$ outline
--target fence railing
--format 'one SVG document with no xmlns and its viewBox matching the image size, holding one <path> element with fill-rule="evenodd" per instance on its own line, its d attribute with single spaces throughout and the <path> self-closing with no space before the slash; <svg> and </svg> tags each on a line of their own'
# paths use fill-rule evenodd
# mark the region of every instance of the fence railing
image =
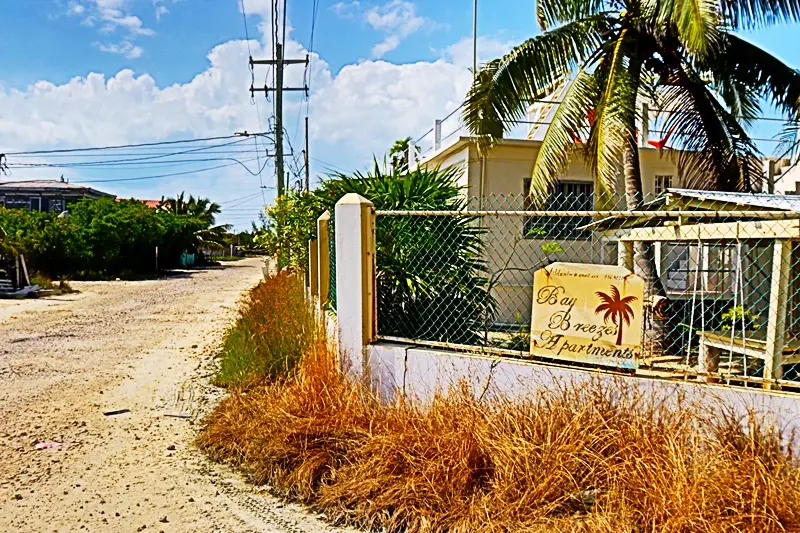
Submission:
<svg viewBox="0 0 800 533">
<path fill-rule="evenodd" d="M 644 202 L 638 210 L 591 210 L 584 196 L 552 198 L 548 205 L 558 205 L 558 210 L 537 209 L 524 195 L 493 197 L 467 202 L 468 209 L 415 211 L 375 210 L 374 305 L 377 339 L 573 364 L 616 367 L 646 375 L 700 379 L 736 385 L 767 385 L 800 390 L 800 211 L 800 200 L 763 195 L 731 195 L 708 199 L 677 193 L 668 201 Z M 588 360 L 536 349 L 543 331 L 532 331 L 537 313 L 536 276 L 556 264 L 589 265 L 588 272 L 618 265 L 633 271 L 644 280 L 644 298 L 635 304 L 642 309 L 634 357 L 625 360 L 597 357 Z M 598 341 L 614 344 L 615 335 L 626 326 L 625 313 L 616 311 L 587 318 L 608 337 Z M 581 305 L 600 307 L 610 293 L 588 286 L 576 293 Z M 336 269 L 335 254 L 331 252 L 331 270 Z"/>
</svg>

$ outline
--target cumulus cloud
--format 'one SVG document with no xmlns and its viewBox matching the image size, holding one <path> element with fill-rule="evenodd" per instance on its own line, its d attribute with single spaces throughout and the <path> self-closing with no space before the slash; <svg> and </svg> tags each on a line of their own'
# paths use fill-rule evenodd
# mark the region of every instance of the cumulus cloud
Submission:
<svg viewBox="0 0 800 533">
<path fill-rule="evenodd" d="M 385 34 L 384 39 L 372 47 L 372 56 L 380 58 L 398 47 L 404 39 L 423 29 L 434 29 L 440 26 L 428 18 L 418 15 L 415 4 L 407 0 L 390 0 L 386 3 L 365 9 L 358 0 L 351 1 L 339 1 L 331 6 L 332 11 L 341 18 L 348 19 L 360 18 L 370 27 L 374 30 Z"/>
<path fill-rule="evenodd" d="M 116 44 L 104 44 L 97 47 L 103 51 L 124 55 L 131 59 L 140 57 L 143 51 L 141 46 L 135 45 L 134 41 L 141 36 L 155 36 L 154 30 L 145 26 L 141 18 L 129 12 L 126 0 L 85 0 L 81 2 L 74 0 L 68 6 L 68 14 L 81 18 L 81 25 L 93 27 L 98 26 L 98 31 L 103 35 L 109 36 L 119 32 L 123 34 L 124 39 Z M 156 12 L 158 17 L 158 8 L 163 6 L 157 6 Z"/>
<path fill-rule="evenodd" d="M 120 144 L 228 135 L 241 130 L 258 131 L 259 123 L 255 108 L 249 101 L 248 42 L 238 39 L 218 45 L 207 54 L 208 66 L 191 80 L 160 87 L 150 75 L 125 69 L 112 75 L 94 73 L 57 84 L 42 80 L 24 89 L 0 89 L 0 146 L 6 151 Z M 319 54 L 313 54 L 308 79 L 311 83 L 311 157 L 345 168 L 361 167 L 369 163 L 373 153 L 382 155 L 396 138 L 418 136 L 433 125 L 433 121 L 459 106 L 471 82 L 471 44 L 467 39 L 443 49 L 438 60 L 397 65 L 383 60 L 368 60 L 345 66 L 335 73 Z M 189 178 L 103 185 L 118 194 L 158 197 L 185 189 L 218 196 L 220 200 L 244 195 L 242 189 L 258 187 L 258 180 L 238 167 L 203 174 L 203 179 Z M 291 94 L 285 103 L 285 121 L 291 137 L 306 104 Z M 512 43 L 490 39 L 479 40 L 480 56 L 486 59 L 503 54 Z M 254 57 L 270 57 L 269 17 L 258 39 L 249 43 Z M 136 56 L 142 52 L 131 39 L 116 44 L 97 44 L 110 53 Z M 245 0 L 247 13 L 268 18 L 271 0 Z M 300 86 L 304 80 L 304 69 L 299 67 L 286 69 L 286 86 Z M 308 51 L 291 37 L 286 44 L 286 57 L 304 57 Z M 260 104 L 262 128 L 267 128 L 270 104 Z M 40 173 L 16 171 L 18 179 L 48 177 Z M 272 185 L 272 167 L 268 165 L 264 181 Z M 110 6 L 120 6 L 112 0 L 96 0 Z M 72 174 L 73 181 L 80 181 L 79 176 Z"/>
<path fill-rule="evenodd" d="M 135 59 L 140 57 L 143 53 L 143 49 L 139 46 L 134 45 L 131 41 L 123 41 L 118 43 L 94 43 L 101 51 L 115 54 L 122 55 L 129 59 Z"/>
<path fill-rule="evenodd" d="M 338 16 L 342 18 L 348 19 L 355 18 L 358 13 L 360 9 L 361 3 L 357 0 L 352 1 L 348 2 L 341 1 L 336 3 L 331 6 L 331 10 Z"/>
</svg>

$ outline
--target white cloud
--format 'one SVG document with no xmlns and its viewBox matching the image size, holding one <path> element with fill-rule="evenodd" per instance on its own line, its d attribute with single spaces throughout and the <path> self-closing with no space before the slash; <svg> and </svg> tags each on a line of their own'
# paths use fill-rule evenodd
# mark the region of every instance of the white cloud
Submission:
<svg viewBox="0 0 800 533">
<path fill-rule="evenodd" d="M 342 18 L 348 19 L 355 18 L 359 10 L 361 5 L 358 0 L 353 0 L 355 1 L 347 2 L 341 1 L 331 6 L 331 10 L 338 16 Z"/>
<path fill-rule="evenodd" d="M 501 57 L 507 53 L 515 46 L 520 43 L 514 40 L 501 40 L 494 38 L 482 36 L 478 38 L 477 45 L 477 57 L 479 65 L 493 59 Z M 449 46 L 443 50 L 443 55 L 451 60 L 451 62 L 462 67 L 471 69 L 473 62 L 473 42 L 472 38 L 465 38 Z"/>
<path fill-rule="evenodd" d="M 100 23 L 99 32 L 104 35 L 111 35 L 117 32 L 121 32 L 125 39 L 117 45 L 104 45 L 98 47 L 102 50 L 110 53 L 121 54 L 132 59 L 141 56 L 143 52 L 142 47 L 134 44 L 136 37 L 156 35 L 153 29 L 145 27 L 142 19 L 127 10 L 127 0 L 83 0 L 83 2 L 74 1 L 69 4 L 69 14 L 81 17 L 81 25 L 93 27 Z"/>
<path fill-rule="evenodd" d="M 259 129 L 255 106 L 250 105 L 247 90 L 250 84 L 247 43 L 239 40 L 222 43 L 208 53 L 208 67 L 189 81 L 160 87 L 150 75 L 125 69 L 110 77 L 96 72 L 59 85 L 43 80 L 22 90 L 0 88 L 0 146 L 5 151 L 150 142 L 168 139 L 228 135 L 236 131 Z M 368 60 L 345 66 L 336 74 L 318 54 L 313 54 L 310 71 L 311 87 L 311 157 L 349 169 L 368 165 L 373 153 L 382 155 L 394 140 L 410 135 L 417 137 L 460 104 L 471 82 L 471 46 L 468 39 L 441 50 L 439 60 L 398 65 L 382 60 Z M 212 195 L 219 201 L 247 194 L 241 190 L 257 189 L 259 181 L 237 166 L 200 176 L 119 184 L 98 184 L 102 189 L 126 196 L 154 197 L 189 190 Z M 143 53 L 134 40 L 97 44 L 106 51 L 135 57 Z M 290 95 L 285 104 L 286 129 L 293 135 L 302 101 Z M 484 59 L 502 54 L 511 44 L 496 40 L 481 39 L 478 46 Z M 271 51 L 267 18 L 267 34 L 249 44 L 254 57 L 268 57 Z M 15 179 L 58 178 L 61 171 L 56 169 L 51 173 L 15 169 Z M 268 16 L 271 0 L 245 0 L 248 13 Z M 303 83 L 303 67 L 293 67 L 287 69 L 286 85 L 297 86 Z M 304 57 L 307 51 L 290 37 L 286 45 L 286 57 Z M 270 105 L 260 104 L 262 128 L 267 128 Z M 266 185 L 274 183 L 270 165 L 264 175 Z M 81 181 L 75 170 L 71 179 Z"/>
<path fill-rule="evenodd" d="M 157 5 L 155 9 L 155 16 L 157 21 L 160 21 L 163 16 L 169 13 L 169 10 L 166 6 L 162 5 Z"/>
<path fill-rule="evenodd" d="M 372 47 L 372 55 L 379 58 L 398 47 L 404 39 L 424 29 L 432 30 L 442 26 L 433 21 L 417 14 L 416 5 L 409 0 L 390 0 L 386 3 L 365 9 L 358 0 L 352 1 L 340 1 L 330 7 L 339 18 L 348 19 L 360 18 L 370 27 L 374 30 L 385 34 L 384 39 Z"/>
<path fill-rule="evenodd" d="M 135 59 L 141 57 L 143 50 L 141 47 L 135 45 L 129 41 L 123 41 L 119 43 L 102 44 L 104 43 L 94 43 L 101 51 L 114 54 L 123 55 L 129 59 Z"/>
<path fill-rule="evenodd" d="M 424 28 L 433 25 L 432 21 L 417 15 L 415 4 L 405 0 L 392 0 L 381 6 L 373 7 L 365 13 L 365 20 L 373 29 L 386 33 L 386 38 L 381 42 L 375 45 L 372 50 L 373 56 L 382 57 L 399 46 L 402 40 Z"/>
</svg>

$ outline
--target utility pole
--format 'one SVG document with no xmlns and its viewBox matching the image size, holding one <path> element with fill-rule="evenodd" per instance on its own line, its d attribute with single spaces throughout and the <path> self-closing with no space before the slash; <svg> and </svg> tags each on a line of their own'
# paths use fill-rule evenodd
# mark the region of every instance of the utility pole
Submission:
<svg viewBox="0 0 800 533">
<path fill-rule="evenodd" d="M 285 65 L 302 64 L 308 66 L 309 60 L 308 56 L 304 59 L 294 59 L 284 60 L 283 55 L 283 47 L 282 43 L 276 43 L 276 58 L 271 60 L 254 60 L 250 58 L 251 69 L 254 65 L 274 65 L 276 69 L 275 82 L 275 87 L 269 87 L 265 84 L 263 88 L 250 87 L 251 97 L 257 92 L 271 93 L 275 92 L 275 119 L 276 124 L 275 141 L 275 160 L 277 180 L 277 194 L 279 198 L 285 194 L 285 178 L 283 146 L 283 91 L 302 91 L 308 96 L 308 87 L 283 87 L 284 69 Z"/>
<path fill-rule="evenodd" d="M 477 35 L 478 13 L 478 0 L 473 0 L 473 80 L 477 79 L 477 41 L 478 37 Z"/>
<path fill-rule="evenodd" d="M 304 152 L 305 172 L 305 188 L 306 192 L 310 192 L 310 180 L 309 157 L 309 120 L 307 115 L 305 118 L 305 148 Z"/>
</svg>

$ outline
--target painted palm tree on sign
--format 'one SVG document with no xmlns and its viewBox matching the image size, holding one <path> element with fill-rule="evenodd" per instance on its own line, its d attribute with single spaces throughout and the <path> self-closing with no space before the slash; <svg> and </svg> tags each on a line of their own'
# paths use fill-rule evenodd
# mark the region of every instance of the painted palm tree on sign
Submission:
<svg viewBox="0 0 800 533">
<path fill-rule="evenodd" d="M 616 286 L 612 285 L 609 294 L 599 291 L 595 292 L 602 302 L 595 310 L 596 314 L 604 313 L 603 319 L 605 323 L 611 322 L 617 326 L 617 334 L 616 345 L 622 345 L 623 329 L 623 324 L 629 326 L 634 316 L 634 312 L 630 305 L 638 298 L 634 296 L 621 297 L 621 293 Z"/>
</svg>

